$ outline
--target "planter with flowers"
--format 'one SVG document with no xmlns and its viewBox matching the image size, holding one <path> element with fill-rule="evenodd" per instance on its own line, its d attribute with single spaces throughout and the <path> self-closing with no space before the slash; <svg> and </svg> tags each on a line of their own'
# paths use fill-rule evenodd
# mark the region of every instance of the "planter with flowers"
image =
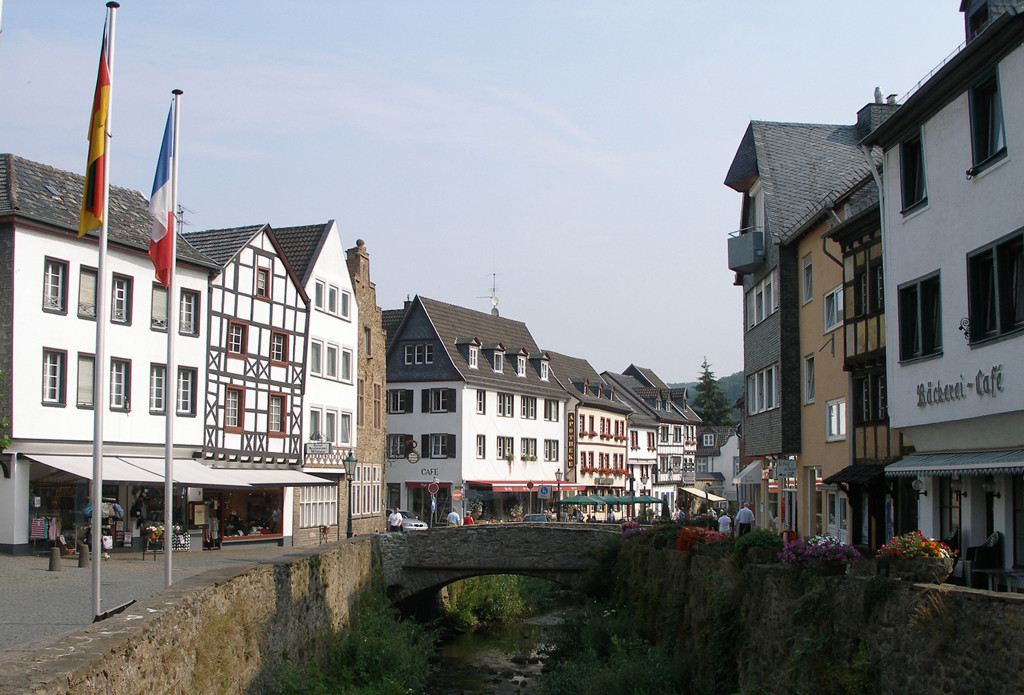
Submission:
<svg viewBox="0 0 1024 695">
<path fill-rule="evenodd" d="M 779 557 L 784 564 L 803 569 L 822 575 L 844 575 L 848 567 L 859 555 L 857 549 L 843 543 L 837 538 L 827 535 L 817 535 L 799 539 L 786 543 Z"/>
<path fill-rule="evenodd" d="M 676 537 L 676 547 L 681 552 L 685 552 L 711 544 L 717 541 L 724 541 L 728 539 L 728 535 L 705 528 L 693 526 L 684 526 L 679 531 Z M 722 544 L 723 550 L 728 550 L 728 545 Z"/>
<path fill-rule="evenodd" d="M 890 577 L 912 582 L 941 584 L 951 575 L 956 559 L 956 552 L 940 541 L 927 538 L 918 530 L 895 537 L 879 549 L 877 555 L 880 566 L 887 568 Z"/>
</svg>

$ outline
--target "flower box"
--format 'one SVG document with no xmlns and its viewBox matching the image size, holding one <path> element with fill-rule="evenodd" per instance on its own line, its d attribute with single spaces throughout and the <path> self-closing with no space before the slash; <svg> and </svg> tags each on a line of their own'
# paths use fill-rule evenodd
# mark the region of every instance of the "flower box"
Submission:
<svg viewBox="0 0 1024 695">
<path fill-rule="evenodd" d="M 903 557 L 890 559 L 888 565 L 889 577 L 911 582 L 941 584 L 945 582 L 953 571 L 954 558 L 920 557 Z"/>
</svg>

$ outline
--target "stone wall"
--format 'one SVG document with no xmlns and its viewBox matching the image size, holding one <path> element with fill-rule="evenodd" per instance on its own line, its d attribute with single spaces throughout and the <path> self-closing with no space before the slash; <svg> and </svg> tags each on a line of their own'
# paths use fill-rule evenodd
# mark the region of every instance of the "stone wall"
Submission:
<svg viewBox="0 0 1024 695">
<path fill-rule="evenodd" d="M 615 569 L 617 594 L 631 604 L 660 638 L 677 644 L 690 661 L 695 693 L 716 692 L 877 693 L 881 694 L 1018 692 L 1024 679 L 1024 662 L 1018 655 L 1024 639 L 1024 595 L 980 591 L 951 585 L 912 584 L 879 576 L 803 577 L 784 565 L 751 565 L 741 570 L 728 557 L 707 553 L 680 553 L 674 550 L 648 550 L 636 543 L 624 543 Z"/>
<path fill-rule="evenodd" d="M 373 539 L 368 537 L 328 546 L 322 552 L 303 550 L 276 556 L 276 563 L 212 570 L 177 583 L 95 625 L 36 643 L 32 656 L 0 664 L 0 693 L 66 694 L 217 693 L 268 692 L 282 665 L 302 666 L 320 656 L 324 644 L 318 637 L 347 624 L 350 606 L 371 577 Z"/>
</svg>

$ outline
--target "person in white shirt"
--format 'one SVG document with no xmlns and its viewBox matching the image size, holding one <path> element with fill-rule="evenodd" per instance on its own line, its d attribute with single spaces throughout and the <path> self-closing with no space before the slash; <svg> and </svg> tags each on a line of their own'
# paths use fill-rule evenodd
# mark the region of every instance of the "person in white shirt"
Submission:
<svg viewBox="0 0 1024 695">
<path fill-rule="evenodd" d="M 397 507 L 393 510 L 393 513 L 388 516 L 388 524 L 390 532 L 402 532 L 403 518 Z"/>
<path fill-rule="evenodd" d="M 732 519 L 724 509 L 718 519 L 718 531 L 724 534 L 731 535 L 732 525 Z"/>
<path fill-rule="evenodd" d="M 453 509 L 447 516 L 447 522 L 448 526 L 459 526 L 461 523 L 461 519 L 459 514 Z"/>
<path fill-rule="evenodd" d="M 746 503 L 738 512 L 735 520 L 737 525 L 737 535 L 742 536 L 751 530 L 754 524 L 755 518 L 751 503 Z"/>
</svg>

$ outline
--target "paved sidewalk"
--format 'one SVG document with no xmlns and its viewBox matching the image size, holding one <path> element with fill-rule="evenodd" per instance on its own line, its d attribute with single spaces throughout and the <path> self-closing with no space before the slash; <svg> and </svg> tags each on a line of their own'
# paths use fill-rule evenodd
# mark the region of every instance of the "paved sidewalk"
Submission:
<svg viewBox="0 0 1024 695">
<path fill-rule="evenodd" d="M 79 568 L 77 558 L 63 558 L 59 572 L 49 572 L 49 556 L 18 556 L 0 555 L 0 662 L 4 650 L 92 624 L 92 568 Z M 108 560 L 102 561 L 100 594 L 102 611 L 111 610 L 130 601 L 149 597 L 165 586 L 165 557 L 161 554 L 147 553 L 145 561 L 139 552 L 113 551 Z M 280 562 L 284 557 L 314 550 L 309 548 L 252 546 L 244 548 L 203 551 L 175 552 L 172 559 L 172 577 L 175 582 L 210 569 L 237 566 L 241 572 L 251 565 Z"/>
</svg>

